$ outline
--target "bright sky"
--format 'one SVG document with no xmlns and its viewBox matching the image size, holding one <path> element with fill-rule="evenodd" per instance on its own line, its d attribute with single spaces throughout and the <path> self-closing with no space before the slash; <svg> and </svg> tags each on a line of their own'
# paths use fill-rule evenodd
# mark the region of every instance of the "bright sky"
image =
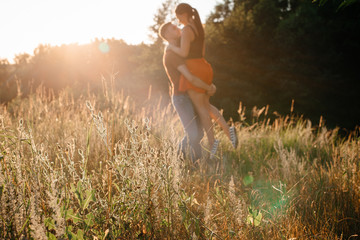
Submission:
<svg viewBox="0 0 360 240">
<path fill-rule="evenodd" d="M 0 0 L 0 59 L 7 58 L 11 63 L 16 54 L 26 53 L 33 54 L 33 50 L 40 44 L 49 44 L 52 46 L 73 43 L 78 43 L 80 44 L 89 43 L 96 38 L 110 38 L 121 39 L 130 44 L 138 44 L 142 42 L 149 43 L 148 35 L 150 34 L 149 26 L 153 24 L 153 18 L 158 9 L 165 0 Z M 222 2 L 221 0 L 194 0 L 190 1 L 185 1 L 197 9 L 203 22 L 214 8 L 217 3 Z"/>
</svg>

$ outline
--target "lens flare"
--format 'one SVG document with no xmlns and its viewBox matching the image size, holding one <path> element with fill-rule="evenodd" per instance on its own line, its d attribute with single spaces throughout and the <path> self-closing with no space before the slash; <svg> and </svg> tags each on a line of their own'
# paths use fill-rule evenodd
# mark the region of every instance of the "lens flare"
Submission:
<svg viewBox="0 0 360 240">
<path fill-rule="evenodd" d="M 103 42 L 99 44 L 99 50 L 103 53 L 108 53 L 110 51 L 110 47 L 109 46 L 106 42 Z"/>
</svg>

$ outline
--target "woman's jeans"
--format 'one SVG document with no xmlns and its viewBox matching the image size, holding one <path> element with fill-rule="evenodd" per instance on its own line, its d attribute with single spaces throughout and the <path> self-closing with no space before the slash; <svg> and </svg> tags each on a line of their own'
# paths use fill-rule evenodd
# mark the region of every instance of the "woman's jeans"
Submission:
<svg viewBox="0 0 360 240">
<path fill-rule="evenodd" d="M 187 94 L 182 95 L 172 95 L 172 103 L 175 109 L 179 116 L 184 129 L 185 135 L 179 145 L 179 150 L 181 150 L 184 156 L 189 156 L 193 162 L 201 157 L 201 147 L 200 142 L 204 135 L 199 119 L 195 111 L 191 100 Z"/>
</svg>

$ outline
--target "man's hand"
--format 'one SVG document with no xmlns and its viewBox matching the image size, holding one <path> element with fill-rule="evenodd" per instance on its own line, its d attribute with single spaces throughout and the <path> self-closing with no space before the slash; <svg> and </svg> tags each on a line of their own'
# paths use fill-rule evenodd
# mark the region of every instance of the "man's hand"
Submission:
<svg viewBox="0 0 360 240">
<path fill-rule="evenodd" d="M 212 85 L 211 83 L 210 88 L 207 92 L 206 91 L 207 95 L 212 96 L 215 94 L 216 90 L 216 87 L 213 83 Z"/>
</svg>

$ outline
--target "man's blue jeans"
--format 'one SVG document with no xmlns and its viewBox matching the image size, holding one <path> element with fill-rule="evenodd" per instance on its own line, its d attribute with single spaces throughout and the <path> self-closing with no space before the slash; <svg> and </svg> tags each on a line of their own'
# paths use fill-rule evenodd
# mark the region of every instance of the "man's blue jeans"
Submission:
<svg viewBox="0 0 360 240">
<path fill-rule="evenodd" d="M 201 158 L 201 147 L 200 142 L 204 135 L 201 124 L 200 123 L 199 118 L 194 110 L 192 102 L 188 95 L 184 94 L 185 95 L 172 95 L 172 103 L 175 109 L 179 116 L 184 129 L 185 135 L 179 145 L 179 149 L 186 157 L 190 153 L 190 158 L 194 161 Z M 189 151 L 185 151 L 188 149 Z"/>
</svg>

